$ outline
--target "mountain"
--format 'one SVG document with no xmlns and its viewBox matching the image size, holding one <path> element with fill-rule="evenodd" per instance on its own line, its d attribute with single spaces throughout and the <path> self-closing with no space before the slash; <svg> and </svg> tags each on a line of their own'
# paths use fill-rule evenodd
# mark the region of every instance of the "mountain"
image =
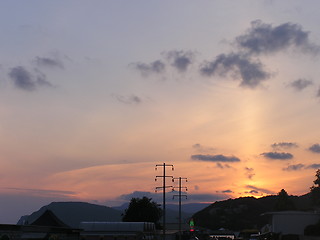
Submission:
<svg viewBox="0 0 320 240">
<path fill-rule="evenodd" d="M 242 197 L 235 199 L 230 199 L 216 202 L 196 213 L 191 217 L 194 219 L 195 225 L 209 229 L 216 230 L 221 228 L 233 230 L 237 231 L 245 229 L 259 229 L 269 221 L 260 215 L 266 212 L 275 211 L 275 207 L 279 197 L 275 195 L 268 196 L 259 198 L 249 197 Z M 295 210 L 300 210 L 304 211 L 313 209 L 310 193 L 302 196 L 289 196 L 290 201 L 292 201 L 295 207 Z"/>
<path fill-rule="evenodd" d="M 181 207 L 182 211 L 181 212 L 181 217 L 183 222 L 188 222 L 192 215 L 208 206 L 210 204 L 204 203 L 191 203 L 187 204 L 182 204 Z M 166 221 L 169 223 L 176 223 L 178 222 L 179 210 L 179 205 L 175 204 L 166 204 Z M 120 206 L 112 207 L 113 208 L 124 213 L 125 209 L 127 209 L 129 205 L 129 203 L 125 203 Z"/>
<path fill-rule="evenodd" d="M 51 210 L 54 214 L 59 219 L 67 225 L 73 228 L 78 228 L 81 221 L 121 221 L 121 212 L 112 208 L 104 206 L 82 202 L 53 202 L 48 205 L 41 207 L 38 211 L 34 212 L 30 215 L 21 217 L 18 224 L 29 223 L 29 224 L 33 222 L 43 214 L 47 210 Z"/>
</svg>

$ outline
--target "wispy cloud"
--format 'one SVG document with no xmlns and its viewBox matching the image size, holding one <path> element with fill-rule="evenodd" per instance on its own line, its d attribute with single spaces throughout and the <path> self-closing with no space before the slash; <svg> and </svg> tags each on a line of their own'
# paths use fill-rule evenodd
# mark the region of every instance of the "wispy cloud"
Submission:
<svg viewBox="0 0 320 240">
<path fill-rule="evenodd" d="M 129 104 L 138 104 L 142 103 L 142 101 L 141 97 L 138 96 L 133 94 L 131 95 L 126 96 L 120 95 L 115 95 L 114 93 L 113 97 L 117 100 L 122 103 Z"/>
<path fill-rule="evenodd" d="M 294 81 L 289 84 L 289 86 L 293 88 L 298 91 L 301 91 L 307 87 L 311 85 L 313 85 L 313 81 L 305 79 L 298 79 Z"/>
<path fill-rule="evenodd" d="M 49 197 L 55 196 L 60 197 L 62 196 L 67 197 L 71 197 L 77 194 L 76 192 L 71 191 L 55 190 L 41 189 L 37 189 L 19 188 L 6 188 L 6 189 L 15 191 L 23 193 L 27 193 L 30 195 L 42 196 Z"/>
<path fill-rule="evenodd" d="M 303 164 L 296 164 L 292 165 L 289 165 L 288 167 L 281 169 L 284 171 L 297 171 L 301 170 L 305 168 L 305 165 Z"/>
<path fill-rule="evenodd" d="M 130 64 L 136 69 L 139 71 L 140 71 L 141 75 L 147 77 L 145 76 L 149 76 L 151 74 L 159 74 L 164 72 L 165 70 L 165 62 L 164 64 L 161 60 L 157 60 L 148 64 L 144 63 L 136 63 Z"/>
<path fill-rule="evenodd" d="M 194 147 L 192 148 L 199 152 L 208 152 L 216 150 L 212 147 L 204 146 L 198 143 L 195 144 L 191 147 Z"/>
<path fill-rule="evenodd" d="M 22 90 L 28 91 L 32 91 L 37 89 L 38 86 L 43 87 L 54 87 L 51 83 L 46 80 L 46 75 L 36 69 L 34 73 L 35 74 L 33 74 L 23 67 L 22 66 L 19 66 L 12 68 L 8 74 L 9 78 L 13 81 L 14 86 Z"/>
<path fill-rule="evenodd" d="M 37 66 L 41 67 L 56 68 L 64 69 L 64 65 L 63 65 L 62 61 L 56 58 L 44 57 L 36 57 L 34 61 L 35 62 Z"/>
<path fill-rule="evenodd" d="M 280 152 L 282 153 L 278 152 L 267 152 L 260 154 L 267 158 L 269 159 L 276 160 L 288 160 L 293 158 L 293 155 L 290 153 Z"/>
<path fill-rule="evenodd" d="M 275 143 L 271 145 L 272 148 L 277 150 L 281 149 L 285 149 L 298 148 L 298 144 L 297 143 L 289 142 L 278 142 L 280 143 Z"/>
<path fill-rule="evenodd" d="M 194 160 L 208 161 L 213 162 L 240 162 L 240 159 L 234 156 L 215 155 L 208 155 L 210 154 L 205 155 L 199 154 L 197 155 L 193 155 L 190 157 Z"/>
<path fill-rule="evenodd" d="M 236 43 L 240 48 L 245 50 L 252 54 L 268 54 L 277 52 L 285 50 L 289 48 L 299 49 L 305 53 L 318 54 L 320 50 L 319 46 L 316 45 L 310 42 L 309 37 L 309 32 L 303 30 L 301 26 L 297 24 L 290 23 L 286 23 L 276 26 L 270 24 L 264 23 L 260 20 L 256 20 L 251 23 L 251 28 L 244 34 L 236 38 Z"/>
<path fill-rule="evenodd" d="M 254 169 L 253 168 L 245 167 L 245 173 L 248 178 L 251 179 L 255 176 Z"/>
<path fill-rule="evenodd" d="M 257 193 L 266 194 L 274 194 L 274 192 L 270 190 L 262 188 L 257 187 L 252 185 L 247 185 L 246 188 L 252 189 L 246 193 L 254 193 L 259 194 Z"/>
<path fill-rule="evenodd" d="M 172 66 L 180 72 L 185 72 L 188 68 L 193 62 L 194 61 L 195 53 L 191 51 L 180 51 L 175 50 L 164 53 L 167 59 L 170 61 L 171 65 Z"/>
<path fill-rule="evenodd" d="M 261 84 L 261 82 L 266 80 L 270 78 L 271 74 L 265 70 L 263 64 L 258 60 L 254 61 L 247 55 L 242 54 L 238 53 L 232 53 L 228 54 L 221 54 L 217 56 L 215 60 L 205 62 L 200 68 L 200 73 L 203 75 L 208 77 L 217 75 L 225 78 L 229 74 L 233 78 L 240 81 L 240 86 L 245 87 L 254 88 Z"/>
<path fill-rule="evenodd" d="M 309 147 L 309 151 L 316 153 L 320 153 L 320 144 L 313 144 L 313 145 Z"/>
</svg>

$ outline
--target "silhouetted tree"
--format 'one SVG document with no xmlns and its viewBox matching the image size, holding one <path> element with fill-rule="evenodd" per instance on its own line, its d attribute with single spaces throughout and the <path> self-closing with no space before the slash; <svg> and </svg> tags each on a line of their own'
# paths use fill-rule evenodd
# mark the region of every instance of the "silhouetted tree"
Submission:
<svg viewBox="0 0 320 240">
<path fill-rule="evenodd" d="M 290 198 L 286 191 L 283 188 L 278 194 L 276 202 L 274 208 L 274 210 L 278 211 L 282 211 L 295 210 L 296 208 L 293 202 Z"/>
<path fill-rule="evenodd" d="M 320 205 L 320 170 L 319 168 L 316 172 L 315 177 L 317 178 L 313 181 L 314 185 L 310 188 L 311 192 L 311 196 L 314 204 L 316 205 Z"/>
<path fill-rule="evenodd" d="M 162 215 L 162 210 L 156 202 L 152 201 L 152 199 L 151 198 L 143 197 L 142 199 L 140 198 L 132 198 L 128 207 L 125 211 L 124 215 L 123 213 L 122 221 L 127 222 L 151 222 L 155 223 L 156 226 L 159 227 L 159 221 Z"/>
</svg>

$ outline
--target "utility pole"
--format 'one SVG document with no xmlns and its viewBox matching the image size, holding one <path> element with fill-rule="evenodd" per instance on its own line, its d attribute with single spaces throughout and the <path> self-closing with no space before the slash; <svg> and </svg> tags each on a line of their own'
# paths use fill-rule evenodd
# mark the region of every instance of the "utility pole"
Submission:
<svg viewBox="0 0 320 240">
<path fill-rule="evenodd" d="M 182 194 L 182 189 L 185 189 L 187 192 L 187 187 L 182 187 L 182 180 L 185 180 L 187 183 L 187 178 L 184 178 L 180 177 L 178 178 L 173 178 L 172 181 L 174 182 L 175 180 L 179 180 L 179 186 L 178 184 L 179 191 L 179 195 L 174 195 L 173 198 L 176 196 L 179 198 L 179 240 L 181 240 L 181 198 L 183 197 L 187 198 L 187 195 L 182 195 L 181 192 Z M 174 189 L 176 187 L 173 187 L 173 191 Z"/>
<path fill-rule="evenodd" d="M 173 179 L 173 176 L 167 176 L 166 173 L 166 167 L 171 167 L 173 172 L 174 168 L 173 165 L 164 163 L 162 164 L 157 164 L 155 168 L 156 171 L 157 169 L 157 167 L 163 167 L 163 175 L 157 176 L 156 175 L 155 181 L 157 181 L 157 178 L 162 178 L 163 180 L 163 186 L 159 187 L 156 187 L 156 193 L 158 188 L 163 190 L 163 240 L 165 240 L 166 222 L 166 202 L 165 198 L 166 188 L 171 188 L 174 186 L 166 186 L 166 178 L 170 178 Z"/>
</svg>

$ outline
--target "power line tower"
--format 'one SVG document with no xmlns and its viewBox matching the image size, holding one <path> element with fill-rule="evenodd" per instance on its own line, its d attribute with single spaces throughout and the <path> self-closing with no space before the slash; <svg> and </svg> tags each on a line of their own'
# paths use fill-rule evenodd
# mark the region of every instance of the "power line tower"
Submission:
<svg viewBox="0 0 320 240">
<path fill-rule="evenodd" d="M 187 195 L 182 195 L 182 189 L 186 189 L 184 190 L 187 191 L 187 187 L 183 187 L 182 184 L 183 179 L 186 183 L 187 182 L 187 178 L 180 177 L 178 178 L 172 178 L 173 183 L 175 180 L 179 180 L 178 183 L 179 195 L 173 195 L 173 199 L 174 197 L 178 197 L 179 199 L 179 239 L 181 240 L 181 217 L 182 219 L 181 214 L 181 198 L 183 197 L 187 198 Z M 178 187 L 173 187 L 173 190 L 176 190 L 174 189 Z"/>
<path fill-rule="evenodd" d="M 165 240 L 166 222 L 166 201 L 165 196 L 167 187 L 168 188 L 173 188 L 173 186 L 167 186 L 166 183 L 166 178 L 170 178 L 173 179 L 173 176 L 167 176 L 166 173 L 166 167 L 171 167 L 173 172 L 174 168 L 172 164 L 168 164 L 164 163 L 162 164 L 157 164 L 155 168 L 156 171 L 158 167 L 162 167 L 163 169 L 163 174 L 164 175 L 156 176 L 155 180 L 156 182 L 158 178 L 162 178 L 163 181 L 163 185 L 160 187 L 156 187 L 156 193 L 158 189 L 162 189 L 163 193 L 163 239 Z"/>
</svg>

